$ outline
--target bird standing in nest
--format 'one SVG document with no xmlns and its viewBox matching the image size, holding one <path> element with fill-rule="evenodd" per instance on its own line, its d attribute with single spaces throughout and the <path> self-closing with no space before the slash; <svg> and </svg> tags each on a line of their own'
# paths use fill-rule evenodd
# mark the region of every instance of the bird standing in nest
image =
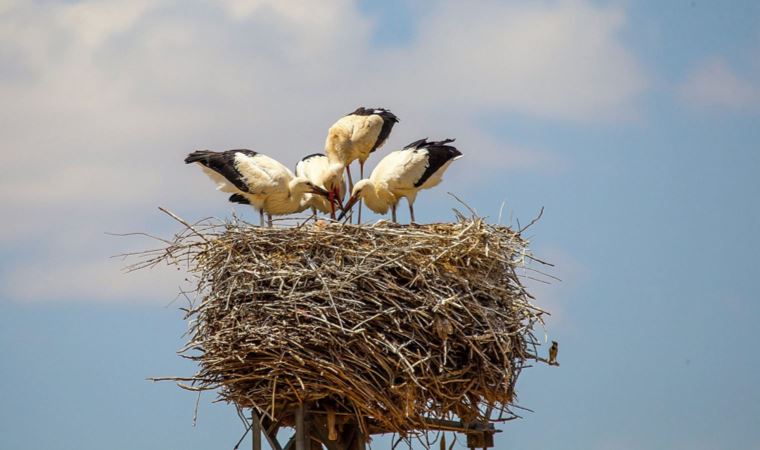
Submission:
<svg viewBox="0 0 760 450">
<path fill-rule="evenodd" d="M 272 215 L 285 215 L 303 211 L 309 207 L 308 195 L 313 194 L 327 196 L 329 192 L 303 177 L 297 177 L 285 166 L 272 158 L 249 149 L 237 149 L 220 152 L 204 150 L 195 151 L 186 156 L 185 163 L 197 163 L 210 178 L 217 183 L 217 190 L 232 194 L 228 200 L 235 203 L 248 204 L 259 210 L 261 223 L 263 227 L 265 212 L 268 217 L 268 225 L 272 227 Z"/>
<path fill-rule="evenodd" d="M 402 197 L 406 198 L 409 205 L 411 223 L 415 222 L 413 205 L 419 191 L 437 186 L 442 180 L 442 176 L 451 163 L 463 154 L 453 146 L 449 145 L 455 139 L 448 139 L 441 141 L 429 141 L 422 139 L 408 145 L 402 150 L 391 152 L 379 162 L 368 179 L 359 180 L 352 190 L 352 194 L 338 220 L 342 219 L 358 200 L 364 199 L 369 209 L 379 214 L 384 214 L 391 208 L 393 222 L 397 222 L 396 209 L 398 203 Z"/>
<path fill-rule="evenodd" d="M 331 163 L 339 163 L 346 169 L 349 182 L 349 189 L 353 189 L 354 184 L 350 173 L 350 163 L 358 159 L 360 166 L 360 179 L 364 179 L 364 165 L 370 154 L 382 146 L 390 135 L 393 127 L 400 120 L 390 110 L 383 108 L 370 108 L 361 107 L 339 119 L 329 128 L 325 143 L 325 152 Z M 361 221 L 361 204 L 360 206 L 359 221 Z"/>
<path fill-rule="evenodd" d="M 330 163 L 326 155 L 319 153 L 314 153 L 303 158 L 297 163 L 295 173 L 297 177 L 303 177 L 308 179 L 316 185 L 328 191 L 328 197 L 313 195 L 309 196 L 309 205 L 315 215 L 317 211 L 330 214 L 332 219 L 335 219 L 336 208 L 336 204 L 342 208 L 346 189 L 346 183 L 343 174 L 343 166 L 339 163 Z"/>
</svg>

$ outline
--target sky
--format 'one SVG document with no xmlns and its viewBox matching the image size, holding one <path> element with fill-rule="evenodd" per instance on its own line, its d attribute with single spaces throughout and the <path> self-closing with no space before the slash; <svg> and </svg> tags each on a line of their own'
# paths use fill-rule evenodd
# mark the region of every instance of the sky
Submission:
<svg viewBox="0 0 760 450">
<path fill-rule="evenodd" d="M 195 149 L 253 148 L 292 166 L 303 155 L 322 151 L 326 130 L 336 119 L 359 106 L 390 108 L 401 120 L 378 155 L 423 137 L 453 138 L 465 157 L 451 166 L 439 188 L 421 193 L 415 206 L 418 222 L 453 221 L 454 193 L 483 216 L 512 225 L 529 222 L 543 206 L 545 214 L 529 233 L 534 254 L 555 264 L 550 273 L 563 281 L 529 285 L 539 305 L 552 313 L 540 337 L 560 341 L 559 367 L 538 366 L 524 370 L 517 387 L 524 418 L 501 426 L 495 449 L 760 449 L 760 368 L 754 327 L 760 318 L 757 256 L 760 251 L 760 3 L 753 1 L 438 1 L 114 0 L 28 1 L 0 0 L 0 333 L 0 449 L 186 449 L 233 448 L 243 429 L 231 406 L 214 402 L 211 392 L 200 396 L 196 425 L 192 424 L 197 397 L 169 383 L 151 383 L 146 377 L 192 374 L 194 365 L 176 356 L 186 326 L 174 300 L 185 274 L 162 269 L 126 274 L 118 254 L 155 247 L 150 239 L 109 235 L 139 231 L 169 237 L 179 226 L 157 209 L 161 205 L 190 220 L 235 213 L 256 221 L 255 211 L 230 204 L 201 172 L 183 164 L 184 155 Z M 388 439 L 378 438 L 372 447 L 387 448 Z"/>
</svg>

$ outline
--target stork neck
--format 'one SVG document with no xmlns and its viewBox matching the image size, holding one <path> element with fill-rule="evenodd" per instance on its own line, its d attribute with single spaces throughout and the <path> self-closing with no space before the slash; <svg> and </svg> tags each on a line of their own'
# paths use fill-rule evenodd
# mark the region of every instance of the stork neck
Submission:
<svg viewBox="0 0 760 450">
<path fill-rule="evenodd" d="M 297 178 L 293 178 L 288 184 L 288 198 L 298 198 L 303 197 L 301 196 L 309 190 L 302 184 L 300 182 Z"/>
<path fill-rule="evenodd" d="M 368 202 L 377 202 L 379 199 L 378 190 L 377 186 L 373 183 L 369 183 L 362 191 L 364 200 Z"/>
<path fill-rule="evenodd" d="M 340 184 L 345 168 L 342 164 L 337 162 L 334 162 L 329 165 L 327 172 L 327 176 L 325 178 L 323 187 L 327 189 L 332 189 L 336 187 Z"/>
</svg>

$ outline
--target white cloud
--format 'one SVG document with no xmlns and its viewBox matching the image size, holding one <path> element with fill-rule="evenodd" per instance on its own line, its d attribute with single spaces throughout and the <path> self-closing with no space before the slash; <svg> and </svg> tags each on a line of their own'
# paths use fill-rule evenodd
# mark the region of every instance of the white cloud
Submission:
<svg viewBox="0 0 760 450">
<path fill-rule="evenodd" d="M 741 110 L 758 106 L 760 102 L 760 85 L 737 75 L 722 59 L 711 59 L 699 65 L 678 88 L 679 95 L 687 102 L 700 107 L 709 108 Z"/>
<path fill-rule="evenodd" d="M 21 266 L 7 273 L 6 281 L 0 290 L 0 296 L 28 302 L 53 302 L 57 301 L 76 302 L 111 302 L 132 303 L 159 302 L 168 303 L 175 298 L 181 288 L 186 289 L 190 288 L 190 283 L 185 282 L 181 273 L 166 267 L 159 267 L 127 273 L 122 268 L 126 265 L 119 260 L 108 260 L 103 257 L 85 261 L 74 261 L 60 260 L 54 263 L 36 263 Z"/>
<path fill-rule="evenodd" d="M 63 8 L 57 18 L 66 28 L 71 30 L 88 47 L 101 47 L 107 39 L 113 35 L 127 31 L 152 7 L 158 6 L 159 2 L 152 0 L 113 0 L 109 1 L 89 0 L 73 4 Z"/>
<path fill-rule="evenodd" d="M 352 1 L 348 0 L 313 1 L 309 0 L 293 0 L 286 2 L 275 0 L 221 0 L 221 4 L 226 13 L 234 20 L 246 20 L 257 14 L 271 12 L 280 17 L 286 22 L 300 29 L 310 26 L 325 30 L 331 29 L 336 30 L 344 16 L 355 14 Z"/>
<path fill-rule="evenodd" d="M 141 177 L 140 183 L 135 183 L 128 172 L 121 167 L 92 163 L 90 164 L 64 164 L 58 170 L 52 171 L 42 180 L 32 174 L 17 174 L 9 173 L 0 187 L 0 202 L 6 206 L 14 206 L 27 203 L 32 198 L 38 207 L 53 207 L 72 200 L 82 200 L 101 203 L 110 202 L 125 205 L 133 204 L 151 195 L 159 185 L 160 174 L 150 167 L 134 167 L 130 169 L 146 172 L 150 176 Z"/>
<path fill-rule="evenodd" d="M 0 1 L 0 14 L 2 14 L 15 8 L 16 6 L 20 1 L 21 0 L 4 0 Z"/>
<path fill-rule="evenodd" d="M 103 284 L 103 289 L 91 287 L 93 295 L 121 299 L 132 283 L 113 290 L 120 282 L 98 270 L 98 261 L 110 254 L 95 244 L 105 231 L 139 231 L 156 225 L 156 206 L 165 205 L 190 217 L 230 211 L 223 198 L 203 176 L 181 162 L 187 152 L 197 148 L 251 147 L 277 157 L 291 167 L 300 155 L 322 150 L 325 129 L 339 116 L 362 104 L 390 107 L 402 118 L 387 146 L 396 147 L 422 137 L 456 137 L 464 152 L 473 152 L 466 167 L 492 170 L 531 169 L 562 165 L 550 150 L 534 150 L 493 137 L 480 123 L 479 117 L 496 112 L 583 123 L 635 115 L 637 96 L 647 83 L 642 69 L 617 36 L 625 23 L 625 11 L 616 7 L 598 7 L 586 1 L 550 1 L 522 4 L 441 2 L 418 18 L 416 39 L 393 49 L 372 47 L 371 36 L 377 25 L 350 0 L 314 3 L 265 0 L 227 0 L 221 3 L 161 1 L 88 0 L 74 3 L 13 2 L 0 11 L 0 136 L 4 163 L 0 168 L 0 197 L 4 218 L 0 242 L 17 247 L 33 241 L 26 259 L 15 262 L 13 271 L 1 275 L 4 281 L 14 280 L 13 292 L 24 299 L 46 298 L 90 280 Z M 59 245 L 75 232 L 92 234 L 74 248 Z M 72 265 L 52 264 L 66 254 L 72 255 Z M 34 283 L 45 275 L 44 287 Z M 153 230 L 170 232 L 172 225 Z"/>
<path fill-rule="evenodd" d="M 624 11 L 614 8 L 598 8 L 582 1 L 515 3 L 505 2 L 449 3 L 423 23 L 420 39 L 409 51 L 399 51 L 396 62 L 413 81 L 422 94 L 446 103 L 450 102 L 471 109 L 487 108 L 512 111 L 533 116 L 574 121 L 596 120 L 632 115 L 633 102 L 645 87 L 645 76 L 633 57 L 619 41 L 618 34 L 625 22 Z"/>
</svg>

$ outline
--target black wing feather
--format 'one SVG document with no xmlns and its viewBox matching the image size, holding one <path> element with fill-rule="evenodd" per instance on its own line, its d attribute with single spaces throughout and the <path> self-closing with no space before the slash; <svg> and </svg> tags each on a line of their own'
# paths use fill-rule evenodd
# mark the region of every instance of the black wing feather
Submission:
<svg viewBox="0 0 760 450">
<path fill-rule="evenodd" d="M 383 145 L 389 136 L 395 124 L 400 120 L 392 113 L 389 110 L 380 108 L 375 111 L 381 111 L 377 113 L 383 120 L 383 124 L 375 144 L 369 153 L 373 152 L 378 148 Z"/>
<path fill-rule="evenodd" d="M 345 116 L 352 115 L 364 116 L 373 114 L 374 109 L 362 107 L 358 107 L 357 109 L 352 112 L 348 114 Z"/>
<path fill-rule="evenodd" d="M 449 161 L 463 154 L 453 146 L 447 144 L 454 142 L 454 139 L 447 139 L 440 141 L 436 141 L 428 142 L 426 138 L 414 142 L 405 147 L 407 149 L 413 149 L 416 151 L 427 150 L 428 164 L 425 171 L 420 178 L 415 182 L 414 186 L 419 187 L 423 184 L 444 165 Z"/>
<path fill-rule="evenodd" d="M 228 199 L 230 202 L 237 203 L 241 204 L 250 205 L 250 203 L 248 199 L 243 196 L 239 194 L 232 194 Z"/>
<path fill-rule="evenodd" d="M 316 153 L 305 156 L 301 160 L 301 161 L 305 161 L 311 158 L 315 157 L 324 156 L 322 157 L 327 156 L 323 153 Z"/>
<path fill-rule="evenodd" d="M 427 143 L 427 138 L 423 138 L 423 139 L 418 140 L 411 143 L 405 146 L 404 149 L 416 149 Z"/>
<path fill-rule="evenodd" d="M 258 153 L 248 149 L 234 149 L 221 152 L 217 152 L 205 150 L 194 151 L 186 157 L 185 163 L 188 164 L 197 162 L 218 173 L 243 192 L 249 192 L 249 188 L 243 176 L 235 166 L 235 155 L 239 152 L 251 157 Z"/>
</svg>

